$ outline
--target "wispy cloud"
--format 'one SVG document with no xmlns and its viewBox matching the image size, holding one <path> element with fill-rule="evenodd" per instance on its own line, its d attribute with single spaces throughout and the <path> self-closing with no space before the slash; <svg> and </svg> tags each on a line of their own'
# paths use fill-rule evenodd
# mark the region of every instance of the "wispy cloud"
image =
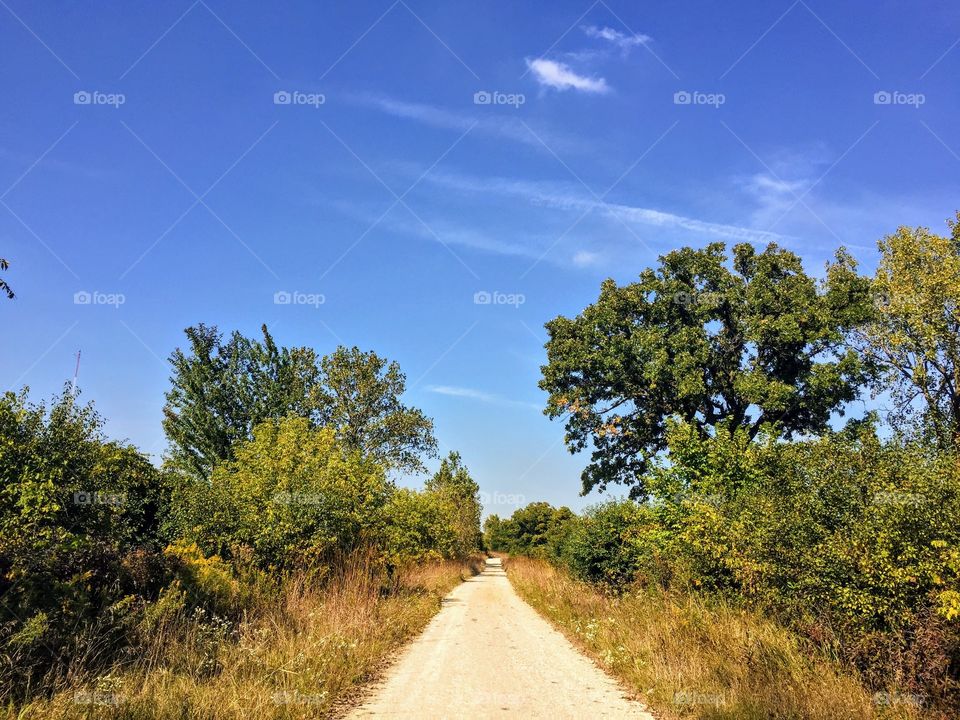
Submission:
<svg viewBox="0 0 960 720">
<path fill-rule="evenodd" d="M 439 184 L 468 193 L 494 193 L 515 197 L 534 205 L 544 206 L 573 213 L 595 212 L 609 219 L 655 227 L 679 229 L 695 233 L 760 244 L 786 240 L 785 236 L 775 232 L 699 219 L 646 207 L 602 202 L 567 186 L 550 183 L 539 183 L 495 177 L 476 177 L 451 173 L 433 172 L 424 181 Z"/>
<path fill-rule="evenodd" d="M 609 92 L 610 88 L 605 79 L 601 77 L 597 78 L 578 74 L 567 65 L 557 61 L 539 58 L 532 60 L 527 59 L 527 65 L 540 85 L 562 91 L 571 89 L 591 94 L 603 94 Z"/>
<path fill-rule="evenodd" d="M 421 222 L 403 209 L 398 207 L 381 219 L 382 211 L 349 202 L 333 200 L 324 197 L 322 204 L 333 208 L 343 214 L 369 226 L 376 222 L 382 228 L 392 233 L 414 236 L 425 240 L 444 243 L 498 255 L 528 258 L 539 258 L 542 252 L 541 245 L 550 239 L 546 237 L 531 238 L 526 237 L 527 244 L 512 242 L 477 229 L 456 224 L 427 213 L 421 216 L 425 222 Z"/>
<path fill-rule="evenodd" d="M 614 29 L 608 27 L 584 26 L 582 29 L 587 36 L 591 38 L 603 40 L 620 49 L 623 55 L 627 55 L 635 47 L 647 44 L 653 40 L 650 36 L 642 34 L 632 34 L 628 35 Z"/>
<path fill-rule="evenodd" d="M 351 96 L 349 100 L 355 103 L 399 118 L 408 119 L 428 126 L 464 132 L 473 127 L 472 132 L 502 138 L 533 147 L 542 152 L 546 152 L 544 142 L 556 151 L 583 153 L 591 150 L 592 146 L 589 142 L 544 128 L 538 127 L 535 136 L 520 119 L 502 114 L 483 116 L 453 111 L 427 104 L 408 102 L 380 95 L 363 94 Z M 543 139 L 542 143 L 537 136 Z"/>
<path fill-rule="evenodd" d="M 578 267 L 588 267 L 597 264 L 600 258 L 599 253 L 583 250 L 579 250 L 574 253 L 572 260 L 573 264 Z"/>
<path fill-rule="evenodd" d="M 425 388 L 430 392 L 451 397 L 464 398 L 488 404 L 521 407 L 540 410 L 541 406 L 535 403 L 515 400 L 503 397 L 472 388 L 453 386 L 439 385 L 432 385 Z"/>
</svg>

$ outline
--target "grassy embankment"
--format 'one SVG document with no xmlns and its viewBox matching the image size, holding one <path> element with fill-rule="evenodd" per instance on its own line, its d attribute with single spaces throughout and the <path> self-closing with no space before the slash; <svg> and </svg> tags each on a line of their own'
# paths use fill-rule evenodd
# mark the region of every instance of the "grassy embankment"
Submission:
<svg viewBox="0 0 960 720">
<path fill-rule="evenodd" d="M 688 718 L 743 720 L 774 718 L 809 718 L 832 720 L 847 718 L 932 718 L 940 716 L 920 711 L 918 698 L 894 692 L 873 694 L 829 659 L 803 647 L 798 637 L 780 626 L 753 613 L 720 605 L 710 605 L 694 597 L 647 590 L 634 591 L 618 596 L 604 594 L 594 587 L 574 580 L 545 561 L 514 556 L 507 561 L 508 577 L 519 594 L 579 647 L 620 680 L 661 719 Z"/>
<path fill-rule="evenodd" d="M 296 577 L 287 582 L 279 596 L 248 611 L 246 618 L 234 626 L 209 617 L 178 614 L 150 629 L 149 639 L 130 662 L 101 678 L 68 680 L 50 699 L 36 700 L 20 708 L 7 707 L 3 715 L 9 720 L 96 718 L 126 719 L 195 718 L 218 720 L 328 717 L 364 684 L 375 678 L 392 652 L 424 628 L 440 607 L 440 599 L 465 578 L 480 571 L 480 559 L 464 562 L 446 561 L 413 566 L 400 571 L 389 584 L 363 567 L 354 568 L 320 589 Z"/>
</svg>

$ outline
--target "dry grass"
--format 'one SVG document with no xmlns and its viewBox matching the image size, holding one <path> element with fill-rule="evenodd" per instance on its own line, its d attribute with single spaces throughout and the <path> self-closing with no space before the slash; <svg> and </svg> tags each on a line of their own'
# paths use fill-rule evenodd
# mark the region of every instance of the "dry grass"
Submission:
<svg viewBox="0 0 960 720">
<path fill-rule="evenodd" d="M 929 718 L 938 716 L 918 710 L 916 698 L 892 692 L 876 696 L 825 658 L 816 659 L 803 651 L 796 637 L 780 626 L 743 610 L 720 606 L 708 606 L 695 598 L 643 590 L 618 597 L 608 596 L 559 572 L 546 562 L 517 557 L 509 560 L 506 573 L 521 596 L 654 710 L 658 718 L 691 718 L 743 720 L 767 718 L 805 718 L 831 720 L 842 718 Z"/>
<path fill-rule="evenodd" d="M 222 720 L 329 717 L 359 686 L 375 677 L 394 650 L 420 631 L 439 609 L 440 599 L 464 578 L 479 571 L 481 562 L 438 562 L 402 569 L 386 592 L 381 581 L 365 567 L 353 567 L 320 590 L 301 578 L 288 581 L 279 602 L 258 609 L 236 627 L 208 618 L 178 618 L 153 631 L 150 641 L 134 665 L 91 682 L 64 689 L 49 699 L 5 710 L 7 720 L 92 718 L 136 719 L 171 718 Z"/>
</svg>

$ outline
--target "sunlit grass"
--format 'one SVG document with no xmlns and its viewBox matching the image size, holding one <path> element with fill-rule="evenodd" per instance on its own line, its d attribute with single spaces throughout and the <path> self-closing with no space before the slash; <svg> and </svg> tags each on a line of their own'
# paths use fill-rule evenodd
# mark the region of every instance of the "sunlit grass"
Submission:
<svg viewBox="0 0 960 720">
<path fill-rule="evenodd" d="M 508 560 L 507 574 L 519 594 L 651 708 L 658 718 L 691 718 L 741 720 L 772 718 L 805 718 L 831 720 L 846 718 L 946 718 L 917 708 L 920 699 L 891 690 L 879 695 L 869 692 L 856 678 L 845 674 L 833 663 L 802 648 L 798 639 L 787 630 L 750 612 L 721 605 L 708 605 L 694 597 L 641 589 L 618 596 L 606 595 L 591 586 L 577 581 L 543 561 L 519 557 Z"/>
<path fill-rule="evenodd" d="M 479 559 L 464 563 L 449 561 L 416 565 L 400 570 L 385 588 L 383 579 L 359 562 L 320 589 L 300 576 L 287 581 L 278 601 L 252 609 L 236 628 L 212 618 L 179 615 L 156 629 L 135 663 L 105 676 L 74 682 L 46 700 L 36 700 L 20 708 L 7 708 L 5 718 L 36 718 L 201 718 L 215 720 L 326 717 L 380 671 L 391 654 L 424 626 L 439 609 L 441 598 L 466 577 L 480 571 Z"/>
</svg>

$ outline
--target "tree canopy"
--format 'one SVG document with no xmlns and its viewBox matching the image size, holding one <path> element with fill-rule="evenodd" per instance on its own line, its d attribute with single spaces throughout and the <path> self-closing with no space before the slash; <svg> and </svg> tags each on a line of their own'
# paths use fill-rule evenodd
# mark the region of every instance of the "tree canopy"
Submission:
<svg viewBox="0 0 960 720">
<path fill-rule="evenodd" d="M 186 353 L 178 347 L 169 358 L 172 368 L 171 387 L 166 394 L 163 427 L 171 444 L 170 461 L 173 466 L 194 476 L 207 479 L 217 462 L 232 459 L 234 443 L 251 438 L 253 427 L 268 419 L 276 419 L 292 413 L 306 418 L 311 415 L 310 390 L 319 380 L 316 355 L 310 348 L 278 348 L 266 327 L 262 326 L 263 341 L 245 337 L 239 332 L 233 332 L 226 341 L 216 327 L 202 324 L 184 330 L 189 343 Z"/>
<path fill-rule="evenodd" d="M 226 341 L 216 327 L 200 324 L 185 331 L 190 345 L 185 351 L 178 348 L 169 358 L 173 369 L 170 389 L 166 394 L 163 426 L 171 445 L 169 459 L 172 466 L 196 478 L 207 479 L 220 461 L 232 460 L 235 443 L 251 439 L 254 426 L 290 415 L 306 418 L 315 426 L 330 428 L 340 445 L 348 451 L 357 451 L 392 469 L 422 471 L 422 456 L 436 454 L 432 421 L 419 410 L 404 405 L 399 398 L 405 390 L 405 378 L 398 365 L 373 353 L 341 347 L 322 359 L 309 347 L 279 347 L 264 324 L 261 341 L 233 332 Z"/>
<path fill-rule="evenodd" d="M 856 398 L 859 389 L 870 375 L 870 366 L 846 342 L 851 331 L 869 318 L 872 310 L 869 279 L 857 274 L 855 261 L 842 248 L 819 281 L 806 273 L 798 255 L 772 244 L 759 253 L 748 243 L 734 246 L 731 263 L 723 243 L 713 243 L 702 249 L 683 248 L 661 257 L 659 267 L 642 271 L 639 281 L 619 287 L 612 279 L 603 282 L 599 299 L 574 318 L 560 317 L 548 322 L 547 363 L 539 386 L 549 393 L 546 415 L 565 419 L 567 448 L 573 453 L 591 448 L 591 461 L 582 474 L 583 493 L 615 483 L 630 485 L 633 497 L 646 495 L 642 477 L 652 458 L 664 450 L 668 418 L 679 416 L 707 436 L 722 425 L 730 433 L 744 427 L 752 439 L 765 423 L 775 423 L 784 437 L 825 429 L 833 412 L 843 414 L 843 404 Z"/>
<path fill-rule="evenodd" d="M 310 405 L 317 423 L 334 429 L 340 442 L 346 447 L 369 455 L 388 467 L 411 472 L 422 472 L 425 468 L 420 457 L 436 455 L 436 441 L 433 435 L 433 422 L 418 409 L 404 405 L 400 399 L 406 388 L 406 379 L 398 364 L 380 357 L 376 353 L 341 346 L 321 360 L 318 378 L 310 393 Z"/>
</svg>

